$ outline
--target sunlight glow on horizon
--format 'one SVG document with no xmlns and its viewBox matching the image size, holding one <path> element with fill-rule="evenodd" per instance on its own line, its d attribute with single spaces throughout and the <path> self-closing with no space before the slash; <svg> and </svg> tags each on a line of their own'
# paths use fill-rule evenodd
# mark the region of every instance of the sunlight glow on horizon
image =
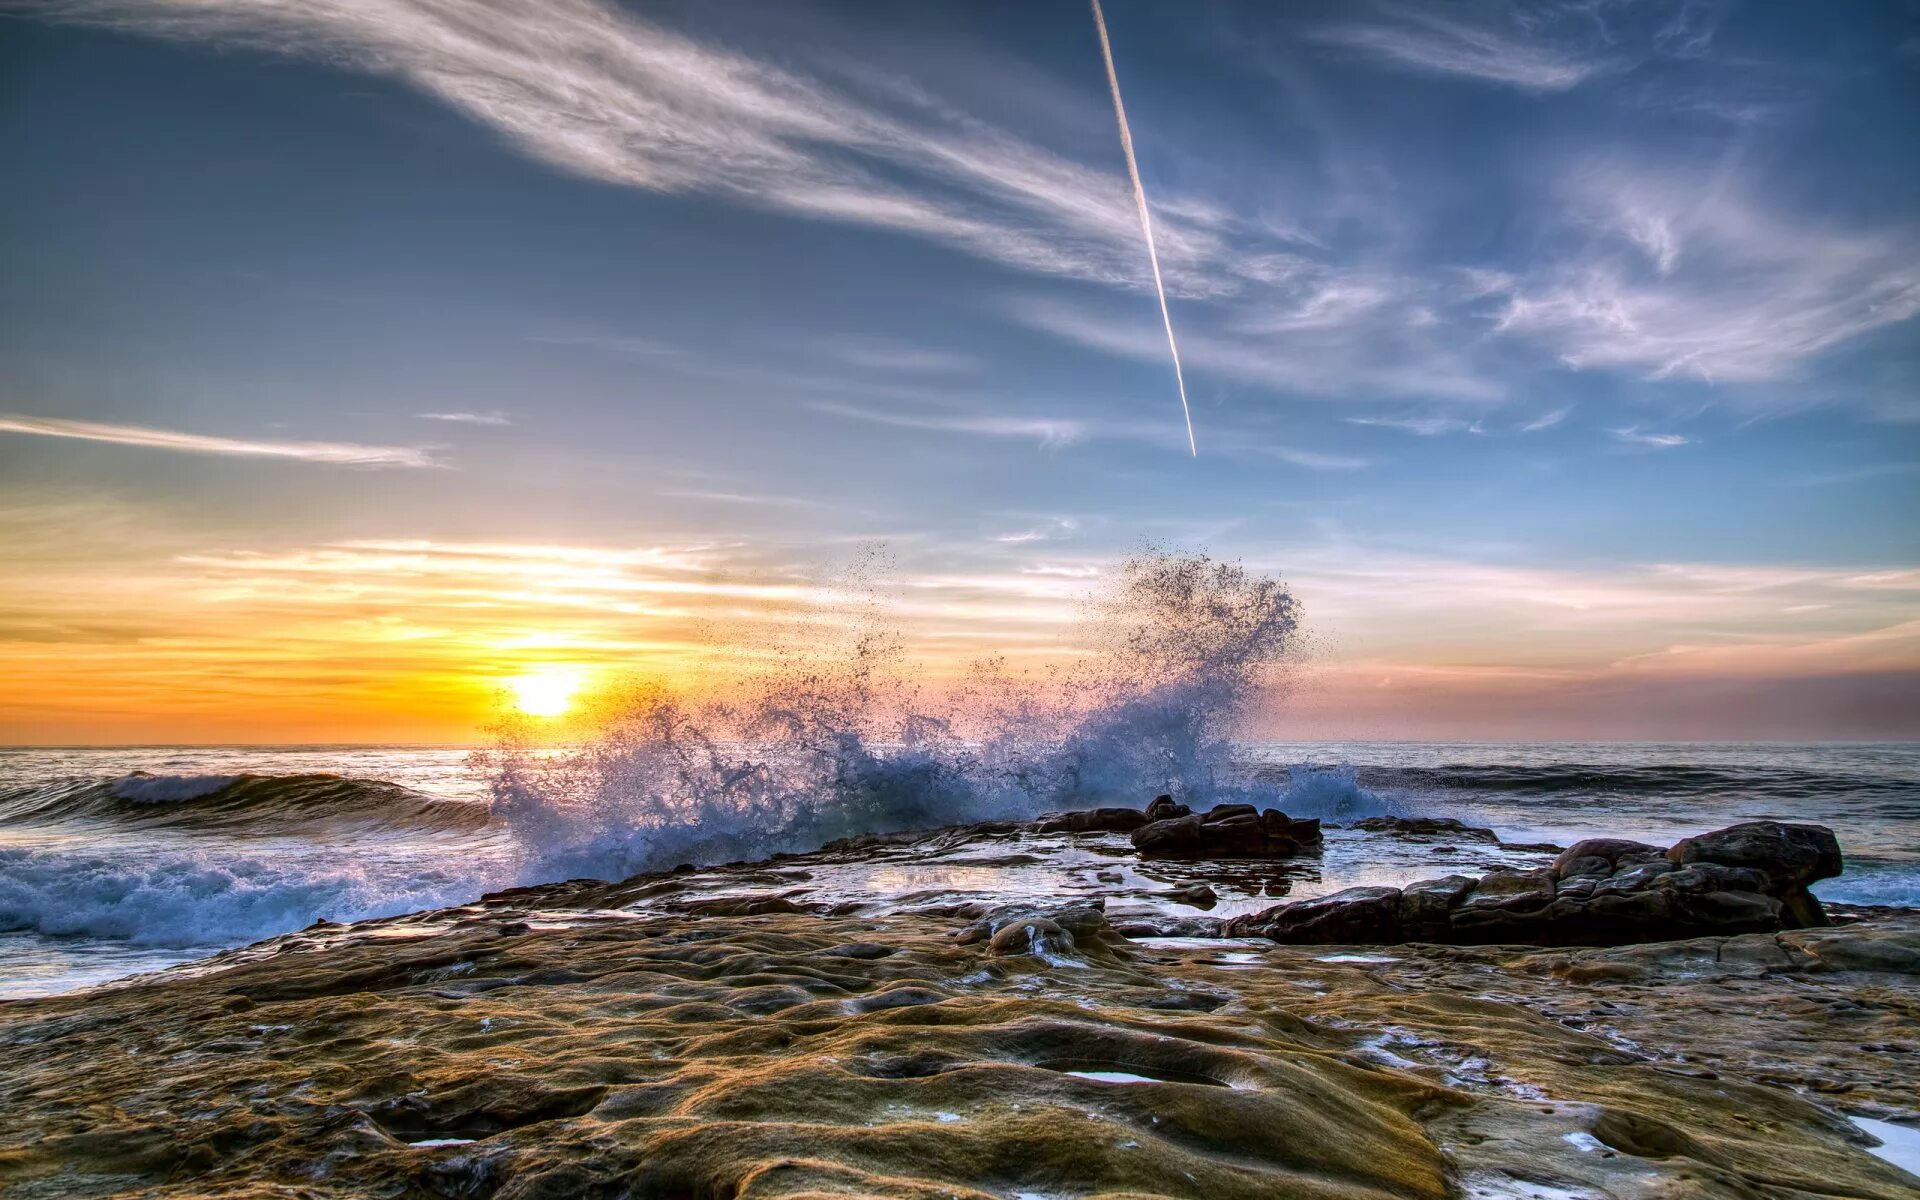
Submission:
<svg viewBox="0 0 1920 1200">
<path fill-rule="evenodd" d="M 553 718 L 567 713 L 586 684 L 589 673 L 582 667 L 549 666 L 508 679 L 507 686 L 515 707 L 521 712 L 534 717 Z"/>
</svg>

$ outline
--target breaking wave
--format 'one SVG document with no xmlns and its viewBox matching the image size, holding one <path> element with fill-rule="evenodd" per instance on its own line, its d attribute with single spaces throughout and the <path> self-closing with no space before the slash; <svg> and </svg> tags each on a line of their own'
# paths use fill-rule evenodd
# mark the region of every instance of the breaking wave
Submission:
<svg viewBox="0 0 1920 1200">
<path fill-rule="evenodd" d="M 485 805 L 439 799 L 390 782 L 352 779 L 330 774 L 280 775 L 158 775 L 136 772 L 110 781 L 68 780 L 0 792 L 0 825 L 29 824 L 101 823 L 147 829 L 202 830 L 236 836 L 266 837 L 313 832 L 319 827 L 338 827 L 359 832 L 427 833 L 478 830 L 490 820 Z"/>
<path fill-rule="evenodd" d="M 864 609 L 838 648 L 808 647 L 722 700 L 692 700 L 658 688 L 639 690 L 607 710 L 579 748 L 552 753 L 510 733 L 480 761 L 489 774 L 492 805 L 520 845 L 523 882 L 582 876 L 619 878 L 684 862 L 709 863 L 806 850 L 843 836 L 1033 815 L 1045 809 L 1103 803 L 1139 804 L 1164 791 L 1200 805 L 1228 799 L 1278 803 L 1294 786 L 1246 778 L 1231 767 L 1230 739 L 1238 722 L 1271 686 L 1295 647 L 1300 607 L 1281 582 L 1208 557 L 1147 553 L 1124 563 L 1112 592 L 1094 601 L 1075 645 L 1085 655 L 1062 669 L 1024 674 L 987 662 L 936 701 L 908 667 L 898 638 L 885 631 L 877 604 Z M 1360 790 L 1348 779 L 1303 782 L 1324 792 L 1313 803 L 1336 806 Z"/>
<path fill-rule="evenodd" d="M 230 844 L 200 853 L 174 847 L 104 848 L 85 851 L 0 846 L 0 931 L 24 930 L 50 936 L 88 936 L 144 946 L 205 947 L 241 944 L 301 928 L 320 918 L 351 922 L 469 900 L 478 890 L 473 876 L 416 858 L 393 860 L 330 848 L 313 848 L 301 853 L 235 854 Z"/>
</svg>

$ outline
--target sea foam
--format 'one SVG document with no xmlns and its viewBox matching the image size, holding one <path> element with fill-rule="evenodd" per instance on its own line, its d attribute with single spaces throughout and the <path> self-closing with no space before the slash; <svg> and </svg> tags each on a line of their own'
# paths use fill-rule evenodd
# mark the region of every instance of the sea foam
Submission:
<svg viewBox="0 0 1920 1200">
<path fill-rule="evenodd" d="M 689 699 L 658 689 L 639 690 L 606 713 L 580 747 L 556 753 L 510 737 L 481 761 L 490 774 L 493 812 L 506 822 L 520 846 L 523 883 L 578 876 L 617 878 L 642 871 L 808 850 L 839 837 L 1033 815 L 1048 808 L 1107 803 L 1140 805 L 1161 791 L 1201 805 L 1227 800 L 1273 803 L 1297 789 L 1308 806 L 1330 811 L 1360 798 L 1351 776 L 1282 785 L 1245 777 L 1232 768 L 1230 737 L 1293 654 L 1300 608 L 1281 582 L 1208 557 L 1145 553 L 1125 563 L 1071 642 L 1084 655 L 1057 670 L 1025 675 L 988 663 L 938 700 L 931 700 L 874 605 L 858 616 L 838 647 L 811 645 L 724 699 Z"/>
</svg>

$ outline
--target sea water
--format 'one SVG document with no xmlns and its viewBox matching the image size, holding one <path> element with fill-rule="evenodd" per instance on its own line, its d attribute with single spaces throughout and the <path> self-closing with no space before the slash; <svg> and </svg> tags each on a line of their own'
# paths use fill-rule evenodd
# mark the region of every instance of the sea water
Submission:
<svg viewBox="0 0 1920 1200">
<path fill-rule="evenodd" d="M 326 920 L 353 921 L 471 900 L 487 890 L 533 881 L 529 853 L 507 818 L 489 809 L 493 779 L 466 747 L 298 746 L 0 750 L 0 997 L 51 994 L 161 968 Z M 1829 901 L 1920 906 L 1920 747 L 1904 745 L 1525 743 L 1242 743 L 1232 761 L 1250 779 L 1266 779 L 1280 807 L 1335 822 L 1375 813 L 1452 816 L 1494 829 L 1509 841 L 1569 843 L 1585 836 L 1621 835 L 1657 844 L 1746 819 L 1806 820 L 1834 827 L 1848 856 L 1846 874 L 1815 887 Z M 1293 872 L 1290 899 L 1364 883 L 1394 883 L 1479 865 L 1482 849 L 1465 842 L 1460 867 L 1385 837 L 1335 833 L 1308 878 Z M 1058 872 L 1084 865 L 1063 849 L 1058 861 L 978 868 L 948 861 L 916 871 L 893 863 L 836 881 L 851 892 L 907 894 L 945 886 L 1046 894 L 1059 886 Z M 407 792 L 343 785 L 315 796 L 315 774 L 398 784 Z M 554 864 L 551 879 L 575 874 L 576 854 Z M 251 795 L 234 798 L 234 779 L 258 778 Z M 675 865 L 630 857 L 635 870 Z M 1115 859 L 1126 885 L 1145 882 Z M 741 857 L 716 844 L 713 861 Z"/>
</svg>

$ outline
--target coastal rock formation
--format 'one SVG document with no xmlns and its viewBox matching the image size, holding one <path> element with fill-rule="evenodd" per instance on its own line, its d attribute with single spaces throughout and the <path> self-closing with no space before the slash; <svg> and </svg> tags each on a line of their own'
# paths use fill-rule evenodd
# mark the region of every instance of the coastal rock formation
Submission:
<svg viewBox="0 0 1920 1200">
<path fill-rule="evenodd" d="M 1490 828 L 1470 826 L 1454 818 L 1376 816 L 1356 820 L 1350 825 L 1353 829 L 1370 832 L 1382 832 L 1416 836 L 1444 836 L 1452 840 L 1496 843 L 1500 840 Z"/>
<path fill-rule="evenodd" d="M 1116 807 L 1046 813 L 1035 819 L 1030 827 L 1035 833 L 1130 833 L 1135 850 L 1146 856 L 1197 858 L 1288 858 L 1320 848 L 1323 839 L 1318 819 L 1293 819 L 1274 809 L 1261 810 L 1250 804 L 1221 804 L 1200 814 L 1162 794 L 1144 810 Z"/>
<path fill-rule="evenodd" d="M 1843 859 L 1832 831 L 1820 826 L 1755 821 L 1683 840 L 1668 850 L 1622 839 L 1589 839 L 1567 849 L 1548 867 L 1532 871 L 1499 870 L 1476 879 L 1455 875 L 1398 888 L 1362 887 L 1278 906 L 1228 922 L 1229 936 L 1259 936 L 1294 943 L 1400 943 L 1607 945 L 1824 926 L 1828 919 L 1807 885 L 1840 873 Z"/>
<path fill-rule="evenodd" d="M 1317 819 L 1293 819 L 1275 809 L 1260 810 L 1249 804 L 1222 804 L 1202 813 L 1186 813 L 1148 822 L 1133 831 L 1131 839 L 1136 851 L 1147 856 L 1207 858 L 1286 858 L 1319 849 L 1323 838 Z"/>
<path fill-rule="evenodd" d="M 1824 1104 L 1895 1120 L 1920 1115 L 1914 999 L 1886 966 L 1920 954 L 1920 929 L 1910 915 L 1874 925 L 1570 953 L 1423 945 L 1375 955 L 1286 947 L 1126 945 L 1093 904 L 998 908 L 965 917 L 647 914 L 608 907 L 633 882 L 529 889 L 479 905 L 294 935 L 229 956 L 210 970 L 175 972 L 94 993 L 0 1005 L 0 1189 L 11 1199 L 112 1196 L 460 1197 L 487 1200 L 580 1196 L 994 1200 L 1023 1195 L 1229 1200 L 1446 1200 L 1452 1196 L 1903 1200 L 1917 1181 L 1870 1153 L 1871 1139 Z"/>
</svg>

